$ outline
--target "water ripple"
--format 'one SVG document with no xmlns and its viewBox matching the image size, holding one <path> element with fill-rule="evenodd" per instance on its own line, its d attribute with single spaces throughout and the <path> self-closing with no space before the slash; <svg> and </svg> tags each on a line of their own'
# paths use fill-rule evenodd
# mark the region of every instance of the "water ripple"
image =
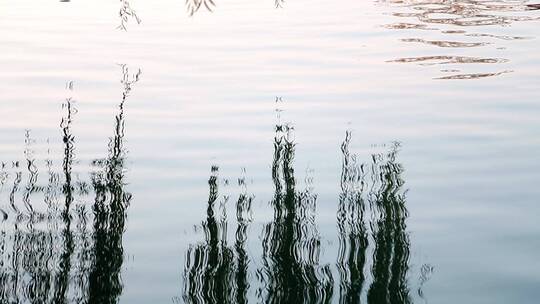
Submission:
<svg viewBox="0 0 540 304">
<path fill-rule="evenodd" d="M 540 16 L 527 14 L 540 9 L 539 4 L 530 3 L 524 0 L 518 1 L 511 1 L 497 0 L 493 1 L 477 0 L 459 0 L 455 1 L 443 0 L 398 0 L 396 1 L 380 1 L 395 10 L 392 14 L 395 17 L 413 19 L 417 22 L 402 22 L 383 25 L 389 29 L 409 30 L 426 29 L 435 29 L 430 26 L 440 26 L 440 38 L 434 39 L 428 39 L 421 37 L 408 37 L 399 39 L 403 42 L 411 42 L 444 48 L 452 48 L 465 53 L 466 49 L 493 45 L 495 49 L 500 50 L 505 49 L 497 45 L 496 41 L 483 41 L 479 39 L 488 39 L 506 41 L 519 41 L 534 38 L 532 37 L 489 33 L 493 25 L 504 26 L 517 22 L 540 20 Z M 508 63 L 511 59 L 495 58 L 489 58 L 466 60 L 471 56 L 461 55 L 440 55 L 426 56 L 403 58 L 386 61 L 390 62 L 419 62 L 428 60 L 449 58 L 444 64 Z M 484 73 L 474 72 L 451 76 L 436 77 L 435 79 L 453 80 L 460 79 L 479 79 L 507 74 L 511 71 L 506 70 Z M 446 35 L 463 37 L 463 41 L 456 39 L 444 39 Z M 475 32 L 469 33 L 472 28 Z M 469 41 L 473 39 L 478 41 Z"/>
<path fill-rule="evenodd" d="M 456 56 L 423 56 L 419 57 L 401 58 L 397 59 L 388 61 L 387 62 L 413 63 L 418 63 L 421 65 L 433 65 L 454 64 L 458 63 L 461 64 L 486 63 L 490 64 L 499 63 L 505 63 L 509 61 L 507 59 L 499 58 L 480 58 L 476 57 Z"/>
</svg>

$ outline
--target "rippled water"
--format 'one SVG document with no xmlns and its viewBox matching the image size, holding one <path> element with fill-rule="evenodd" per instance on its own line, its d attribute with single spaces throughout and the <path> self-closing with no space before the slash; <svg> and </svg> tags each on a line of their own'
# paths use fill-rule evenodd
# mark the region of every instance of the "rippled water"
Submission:
<svg viewBox="0 0 540 304">
<path fill-rule="evenodd" d="M 540 282 L 538 204 L 540 171 L 540 44 L 538 39 L 540 4 L 533 1 L 471 0 L 346 1 L 248 1 L 242 0 L 134 1 L 0 1 L 0 303 L 537 303 Z"/>
</svg>

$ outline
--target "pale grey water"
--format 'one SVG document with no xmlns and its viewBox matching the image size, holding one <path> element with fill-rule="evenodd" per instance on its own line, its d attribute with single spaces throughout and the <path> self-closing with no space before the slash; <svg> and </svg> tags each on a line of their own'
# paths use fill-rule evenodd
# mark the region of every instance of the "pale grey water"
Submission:
<svg viewBox="0 0 540 304">
<path fill-rule="evenodd" d="M 540 194 L 540 43 L 538 37 L 540 14 L 529 1 L 321 1 L 289 0 L 276 9 L 273 1 L 216 1 L 211 13 L 203 7 L 190 17 L 184 1 L 130 1 L 142 24 L 129 17 L 125 31 L 119 29 L 119 1 L 0 1 L 0 175 L 1 244 L 0 249 L 1 303 L 173 303 L 193 302 L 199 296 L 200 303 L 241 302 L 238 298 L 225 300 L 238 290 L 240 246 L 245 252 L 249 303 L 288 303 L 303 295 L 304 302 L 370 303 L 536 303 L 540 293 L 540 231 L 538 198 Z M 406 213 L 401 228 L 376 227 L 378 213 L 367 205 L 364 217 L 366 241 L 358 248 L 367 258 L 360 266 L 366 279 L 350 283 L 340 275 L 340 252 L 351 250 L 351 243 L 341 242 L 339 213 L 342 171 L 342 145 L 351 130 L 349 149 L 359 163 L 371 163 L 372 153 L 386 153 L 399 141 L 396 162 L 401 164 Z M 276 192 L 271 167 L 288 166 L 276 159 L 284 135 L 275 129 L 281 126 L 293 126 L 288 142 L 295 142 L 293 168 L 298 191 L 316 195 L 315 206 L 298 225 L 302 232 L 289 232 L 288 221 L 274 214 Z M 203 258 L 201 273 L 189 278 L 196 247 L 226 264 L 228 253 L 233 251 L 232 276 L 220 281 L 228 287 L 223 292 L 212 277 L 221 271 Z M 207 212 L 211 166 L 218 166 L 218 196 L 215 208 L 218 232 L 228 236 L 217 246 L 212 235 L 212 219 Z M 120 174 L 103 178 L 105 190 L 91 183 L 91 173 L 101 168 L 91 162 L 105 158 L 107 165 L 121 160 Z M 127 208 L 113 209 L 103 223 L 96 217 L 97 192 L 112 202 L 130 203 Z M 250 222 L 237 217 L 237 201 L 242 193 L 252 198 Z M 316 271 L 316 281 L 286 277 L 289 265 Z M 387 269 L 389 277 L 401 280 L 397 290 L 376 284 L 387 280 L 377 276 L 377 265 Z M 395 249 L 375 249 L 382 244 L 391 244 L 406 251 L 400 257 Z M 376 242 L 376 231 L 390 231 L 387 241 Z M 339 284 L 347 285 L 357 298 L 346 298 Z M 70 220 L 60 215 L 70 201 Z M 374 253 L 387 253 L 388 261 Z M 287 244 L 286 236 L 299 239 Z M 84 208 L 87 220 L 78 215 Z"/>
</svg>

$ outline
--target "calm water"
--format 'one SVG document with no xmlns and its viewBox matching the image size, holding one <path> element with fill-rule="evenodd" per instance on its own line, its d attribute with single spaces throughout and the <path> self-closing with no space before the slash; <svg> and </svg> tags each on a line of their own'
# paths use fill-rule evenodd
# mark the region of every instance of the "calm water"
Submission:
<svg viewBox="0 0 540 304">
<path fill-rule="evenodd" d="M 540 32 L 540 5 L 531 1 L 478 0 L 328 1 L 167 0 L 149 1 L 0 1 L 0 303 L 537 303 L 540 293 L 540 201 Z"/>
</svg>

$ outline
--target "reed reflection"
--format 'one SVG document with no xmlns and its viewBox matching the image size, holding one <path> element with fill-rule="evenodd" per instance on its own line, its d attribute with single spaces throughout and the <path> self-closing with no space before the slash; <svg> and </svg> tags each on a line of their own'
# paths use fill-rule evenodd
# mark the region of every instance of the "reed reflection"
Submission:
<svg viewBox="0 0 540 304">
<path fill-rule="evenodd" d="M 107 157 L 93 162 L 99 169 L 91 174 L 90 182 L 82 181 L 74 171 L 76 160 L 76 139 L 72 128 L 77 112 L 73 98 L 67 98 L 63 105 L 64 113 L 60 125 L 63 146 L 60 172 L 56 171 L 48 149 L 45 161 L 46 175 L 46 186 L 39 186 L 40 166 L 34 156 L 30 132 L 26 132 L 25 166 L 28 173 L 24 174 L 19 162 L 2 163 L 0 195 L 11 178 L 13 184 L 8 191 L 10 209 L 2 207 L 4 220 L 0 233 L 0 303 L 117 303 L 123 288 L 120 275 L 123 259 L 122 237 L 125 229 L 126 209 L 131 199 L 131 194 L 125 190 L 124 105 L 132 86 L 139 78 L 140 73 L 130 74 L 126 66 L 122 66 L 124 91 L 115 119 L 114 131 L 109 144 Z M 24 175 L 29 177 L 25 187 L 20 186 Z M 20 209 L 19 194 L 24 207 Z"/>
<path fill-rule="evenodd" d="M 374 155 L 371 164 L 371 185 L 367 196 L 369 204 L 375 215 L 375 219 L 372 224 L 374 247 L 372 271 L 373 281 L 368 291 L 367 297 L 369 303 L 412 303 L 407 280 L 407 275 L 409 268 L 409 261 L 410 243 L 405 221 L 408 216 L 405 193 L 403 189 L 404 181 L 401 176 L 404 167 L 396 161 L 399 146 L 396 142 L 390 149 L 388 153 L 384 154 Z"/>
<path fill-rule="evenodd" d="M 368 303 L 412 303 L 408 281 L 410 244 L 405 222 L 408 215 L 402 178 L 403 166 L 397 161 L 398 143 L 393 144 L 386 153 L 374 154 L 370 163 L 360 163 L 357 156 L 350 152 L 351 132 L 347 132 L 341 148 L 342 154 L 341 192 L 337 217 L 340 244 L 337 265 L 340 276 L 340 303 L 362 303 L 364 293 Z M 371 268 L 371 285 L 366 285 L 366 271 Z M 370 266 L 368 258 L 370 243 L 373 250 Z"/>
<path fill-rule="evenodd" d="M 321 242 L 315 221 L 316 196 L 308 182 L 307 188 L 301 192 L 297 190 L 296 179 L 293 166 L 295 154 L 295 143 L 292 136 L 293 128 L 288 124 L 282 124 L 278 123 L 275 128 L 274 149 L 274 155 L 272 167 L 272 177 L 274 184 L 274 197 L 270 204 L 274 210 L 274 220 L 264 226 L 262 243 L 263 247 L 262 267 L 259 271 L 263 286 L 260 292 L 261 301 L 267 303 L 330 303 L 332 296 L 334 283 L 330 265 L 320 265 Z"/>
<path fill-rule="evenodd" d="M 364 269 L 367 262 L 368 234 L 364 218 L 365 212 L 365 201 L 363 195 L 366 186 L 365 181 L 365 164 L 359 164 L 356 155 L 352 154 L 349 149 L 351 138 L 351 132 L 347 131 L 345 139 L 341 146 L 342 155 L 341 192 L 339 199 L 337 218 L 337 222 L 339 238 L 339 250 L 337 260 L 337 267 L 340 278 L 340 295 L 339 302 L 343 304 L 350 303 L 361 303 L 361 293 L 365 283 L 366 277 L 364 273 Z"/>
<path fill-rule="evenodd" d="M 207 216 L 206 221 L 202 223 L 202 227 L 205 237 L 205 242 L 189 248 L 186 259 L 185 274 L 185 287 L 184 300 L 188 303 L 232 303 L 234 298 L 234 290 L 233 286 L 234 278 L 234 249 L 227 243 L 227 220 L 224 208 L 227 198 L 222 198 L 219 202 L 218 167 L 213 165 L 211 175 L 208 182 L 209 186 L 209 196 L 207 208 Z M 217 212 L 216 203 L 221 207 L 221 217 Z"/>
<path fill-rule="evenodd" d="M 400 40 L 407 43 L 417 43 L 432 47 L 458 49 L 464 52 L 469 48 L 492 46 L 501 49 L 497 45 L 501 40 L 508 41 L 516 41 L 532 38 L 525 36 L 504 35 L 481 32 L 477 31 L 489 31 L 495 26 L 507 26 L 515 22 L 540 20 L 540 16 L 533 11 L 539 9 L 538 4 L 533 4 L 526 0 L 511 1 L 497 0 L 493 1 L 475 0 L 459 0 L 455 1 L 445 0 L 411 0 L 389 1 L 382 0 L 382 3 L 390 4 L 394 11 L 393 16 L 405 19 L 406 21 L 383 25 L 389 29 L 406 31 L 408 35 L 415 35 Z M 510 59 L 501 58 L 446 55 L 424 56 L 398 58 L 387 62 L 413 62 L 424 65 L 456 65 L 464 69 L 479 64 L 487 63 L 500 65 L 506 63 Z M 435 78 L 439 79 L 476 79 L 497 76 L 512 72 L 511 70 L 477 73 L 479 72 L 463 73 L 458 69 L 451 69 L 456 74 Z M 419 37 L 423 32 L 433 38 L 433 31 L 439 31 L 437 39 L 427 39 Z"/>
<path fill-rule="evenodd" d="M 248 303 L 249 276 L 248 269 L 250 260 L 247 253 L 246 243 L 249 226 L 251 219 L 251 204 L 254 196 L 248 194 L 246 189 L 245 178 L 239 179 L 239 185 L 244 189 L 236 203 L 236 214 L 237 226 L 234 244 L 229 244 L 227 237 L 228 222 L 225 207 L 228 200 L 227 196 L 220 196 L 219 189 L 219 166 L 212 166 L 211 175 L 208 182 L 209 186 L 209 197 L 207 205 L 207 218 L 201 225 L 205 238 L 203 242 L 190 246 L 186 255 L 186 264 L 184 270 L 184 289 L 183 298 L 186 303 Z"/>
<path fill-rule="evenodd" d="M 400 143 L 393 143 L 385 153 L 373 154 L 369 163 L 362 163 L 356 154 L 350 153 L 351 132 L 347 132 L 341 147 L 342 154 L 341 191 L 338 202 L 337 223 L 339 247 L 336 259 L 339 293 L 334 292 L 334 278 L 331 265 L 321 263 L 322 245 L 315 218 L 315 213 L 317 198 L 308 179 L 306 189 L 299 191 L 295 174 L 294 162 L 296 146 L 291 125 L 278 123 L 275 128 L 272 174 L 274 193 L 270 205 L 273 210 L 273 220 L 263 226 L 262 241 L 263 255 L 255 272 L 259 280 L 254 294 L 249 292 L 249 259 L 246 248 L 248 240 L 246 230 L 249 222 L 243 214 L 250 213 L 251 201 L 242 193 L 237 203 L 237 228 L 235 245 L 229 245 L 227 238 L 226 197 L 219 195 L 218 168 L 214 165 L 209 182 L 210 189 L 206 221 L 202 224 L 205 240 L 189 248 L 184 269 L 184 301 L 188 303 L 245 303 L 249 302 L 278 303 L 390 303 L 401 304 L 412 303 L 409 260 L 410 242 L 406 225 L 407 213 L 402 164 L 397 161 Z M 425 269 L 433 267 L 424 266 L 417 291 L 420 298 L 424 298 L 422 287 L 429 277 Z"/>
<path fill-rule="evenodd" d="M 122 239 L 125 227 L 126 211 L 132 197 L 131 193 L 125 191 L 125 163 L 126 151 L 123 144 L 125 133 L 124 105 L 132 89 L 133 84 L 139 81 L 141 71 L 131 75 L 127 66 L 121 65 L 123 77 L 121 81 L 123 88 L 122 97 L 115 120 L 113 136 L 109 141 L 107 158 L 94 160 L 94 165 L 101 169 L 91 175 L 92 185 L 95 192 L 95 197 L 93 205 L 93 248 L 93 263 L 89 277 L 88 299 L 90 303 L 116 303 L 123 290 L 123 286 L 120 275 L 124 257 Z"/>
<path fill-rule="evenodd" d="M 320 265 L 319 260 L 321 245 L 315 222 L 315 206 L 316 196 L 310 187 L 303 191 L 297 191 L 293 166 L 295 146 L 291 133 L 293 128 L 287 124 L 277 124 L 275 130 L 272 176 L 275 188 L 274 197 L 271 203 L 274 210 L 274 220 L 264 226 L 262 266 L 256 272 L 263 287 L 256 291 L 259 302 L 272 303 L 330 303 L 333 292 L 333 281 L 330 265 Z M 202 224 L 205 240 L 201 243 L 190 246 L 186 255 L 186 264 L 184 270 L 184 289 L 183 298 L 186 303 L 249 303 L 249 263 L 250 259 L 247 253 L 248 230 L 251 219 L 251 205 L 253 198 L 244 190 L 236 204 L 236 216 L 237 224 L 236 237 L 234 247 L 227 242 L 227 230 L 228 224 L 225 208 L 227 197 L 219 197 L 218 166 L 213 166 L 209 184 L 210 188 L 206 221 Z M 238 183 L 245 189 L 245 178 L 241 178 Z"/>
<path fill-rule="evenodd" d="M 245 173 L 244 169 L 244 176 L 237 181 L 242 190 L 236 205 L 236 219 L 238 224 L 236 232 L 235 246 L 237 265 L 237 269 L 235 277 L 236 285 L 237 289 L 235 303 L 242 304 L 248 303 L 248 293 L 250 286 L 250 280 L 249 269 L 250 259 L 248 255 L 247 246 L 249 227 L 252 221 L 252 203 L 254 198 L 253 194 L 248 194 Z"/>
</svg>

